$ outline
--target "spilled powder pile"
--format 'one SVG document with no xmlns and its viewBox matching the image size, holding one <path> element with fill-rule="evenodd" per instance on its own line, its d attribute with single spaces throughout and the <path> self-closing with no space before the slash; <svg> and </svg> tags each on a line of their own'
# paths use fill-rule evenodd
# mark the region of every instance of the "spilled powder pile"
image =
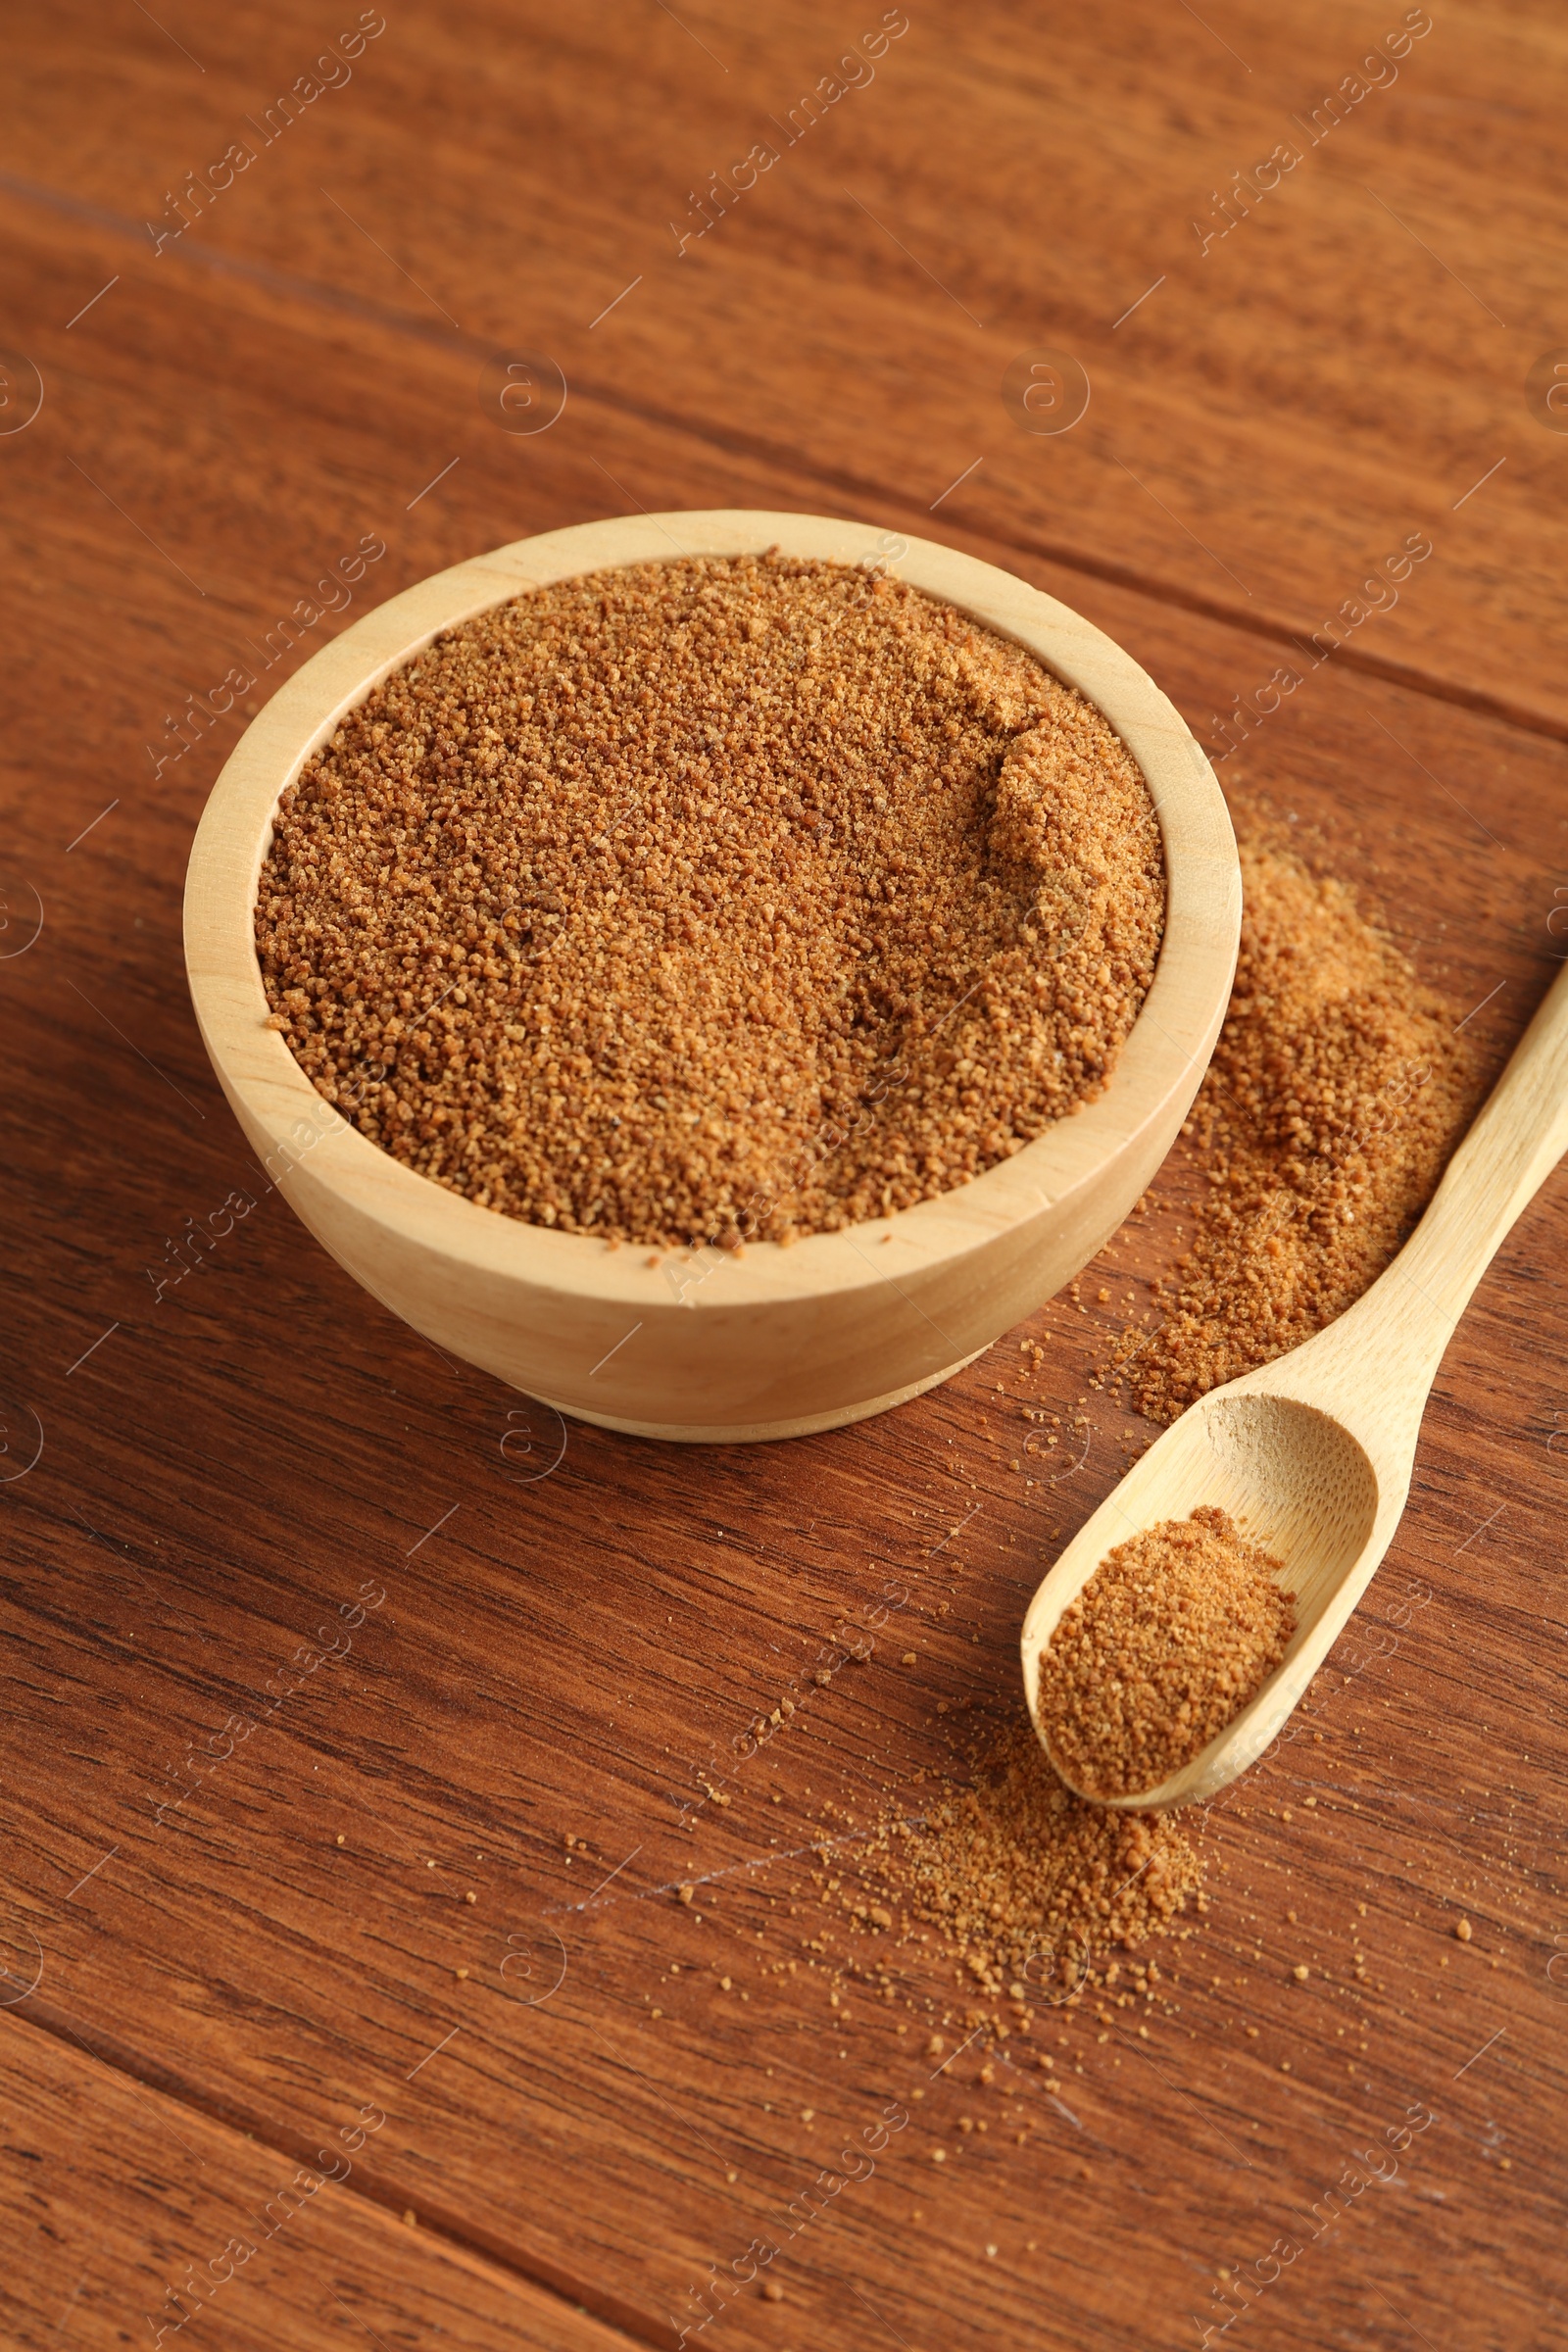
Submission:
<svg viewBox="0 0 1568 2352">
<path fill-rule="evenodd" d="M 1350 1305 L 1391 1262 L 1423 1210 L 1480 1101 L 1476 1054 L 1442 996 L 1419 983 L 1405 957 L 1360 914 L 1348 886 L 1315 879 L 1292 858 L 1243 845 L 1244 919 L 1237 979 L 1217 1049 L 1185 1129 L 1204 1184 L 1196 1241 L 1157 1300 L 1165 1317 L 1149 1338 L 1131 1335 L 1119 1357 L 1131 1404 L 1152 1419 L 1170 1421 L 1207 1391 L 1298 1346 Z"/>
<path fill-rule="evenodd" d="M 254 934 L 272 1019 L 319 1092 L 405 1164 L 483 1205 L 563 1231 L 653 1244 L 794 1237 L 874 1217 L 945 1192 L 996 1164 L 1100 1092 L 1149 989 L 1162 933 L 1165 884 L 1157 821 L 1139 768 L 1097 710 L 1015 646 L 915 590 L 858 568 L 769 557 L 643 564 L 539 589 L 448 633 L 368 697 L 284 794 L 260 885 Z"/>
<path fill-rule="evenodd" d="M 1112 1947 L 1134 1947 L 1170 1928 L 1203 1875 L 1196 1848 L 1170 1816 L 1108 1812 L 1075 1798 L 1054 1775 L 1027 1718 L 996 1732 L 976 1756 L 970 1784 L 945 1778 L 884 1805 L 832 1889 L 851 1915 L 906 1936 L 930 1927 L 963 1992 L 1030 2009 L 1073 1999 L 1086 1983 L 1101 1982 Z"/>
<path fill-rule="evenodd" d="M 1061 1618 L 1039 1663 L 1038 1705 L 1054 1756 L 1078 1788 L 1107 1798 L 1151 1789 L 1186 1763 L 1243 1710 L 1282 1660 L 1298 1622 L 1294 1598 L 1276 1581 L 1283 1563 L 1245 1538 L 1226 1511 L 1201 1505 L 1185 1521 L 1165 1521 L 1111 1549 Z"/>
</svg>

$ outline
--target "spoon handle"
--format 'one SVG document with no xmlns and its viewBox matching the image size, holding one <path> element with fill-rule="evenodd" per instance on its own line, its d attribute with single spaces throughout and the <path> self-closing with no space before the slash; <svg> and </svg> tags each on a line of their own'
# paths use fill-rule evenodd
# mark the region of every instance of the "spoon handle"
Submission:
<svg viewBox="0 0 1568 2352">
<path fill-rule="evenodd" d="M 1317 1368 L 1365 1393 L 1373 1362 L 1381 1379 L 1396 1377 L 1417 1420 L 1448 1341 L 1493 1255 L 1568 1147 L 1568 968 L 1566 964 L 1551 986 L 1490 1098 L 1453 1156 L 1416 1231 L 1391 1266 L 1354 1306 L 1298 1353 L 1317 1357 Z M 1386 1409 L 1392 1414 L 1403 1399 L 1385 1390 Z"/>
</svg>

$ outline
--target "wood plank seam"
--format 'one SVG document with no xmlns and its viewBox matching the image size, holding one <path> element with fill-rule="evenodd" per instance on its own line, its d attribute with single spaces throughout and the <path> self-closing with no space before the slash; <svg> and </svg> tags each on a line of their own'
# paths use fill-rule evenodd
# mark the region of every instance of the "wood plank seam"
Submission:
<svg viewBox="0 0 1568 2352">
<path fill-rule="evenodd" d="M 893 513 L 921 526 L 929 514 L 899 488 L 809 461 L 800 450 L 778 446 L 764 437 L 672 412 L 579 378 L 571 386 L 577 400 L 690 438 L 838 491 L 857 502 L 858 513 Z M 174 249 L 175 263 L 249 281 L 279 298 L 365 321 L 388 332 L 467 357 L 493 357 L 493 342 L 316 281 L 205 248 Z M 1307 624 L 1299 631 L 1175 582 L 1164 581 L 1073 545 L 990 525 L 984 534 L 993 545 L 1029 555 L 1205 619 L 1236 628 L 1299 656 Z M 1341 666 L 1554 741 L 1568 741 L 1568 725 L 1508 697 L 1491 694 L 1344 643 L 1335 649 Z M 0 172 L 0 191 L 43 210 L 101 228 L 121 241 L 143 243 L 142 231 L 128 218 L 18 175 Z"/>
<path fill-rule="evenodd" d="M 920 2047 L 911 2002 L 949 1997 L 919 1947 L 866 1946 L 886 1988 L 833 1946 L 836 1897 L 820 1911 L 802 1837 L 933 1773 L 947 1775 L 1039 1569 L 1147 1438 L 1096 1394 L 1105 1350 L 1132 1346 L 1151 1283 L 1174 1260 L 1193 1169 L 1178 1159 L 1147 1227 L 1031 1323 L 1039 1383 L 1016 1392 L 1002 1353 L 925 1404 L 854 1440 L 680 1470 L 574 1431 L 563 1478 L 518 1496 L 498 1396 L 362 1308 L 275 1211 L 152 1315 L 138 1267 L 186 1203 L 265 1181 L 167 1093 L 180 1023 L 169 985 L 171 880 L 228 727 L 104 816 L 107 771 L 230 624 L 267 618 L 320 528 L 409 499 L 393 586 L 502 537 L 646 507 L 731 505 L 880 516 L 1024 574 L 1108 630 L 1201 722 L 1301 640 L 1387 537 L 1441 525 L 1439 562 L 1385 629 L 1352 636 L 1443 677 L 1326 662 L 1219 771 L 1238 809 L 1357 893 L 1496 1057 L 1558 965 L 1559 741 L 1535 715 L 1498 725 L 1483 698 L 1510 694 L 1568 724 L 1538 604 L 1560 575 L 1544 443 L 1516 413 L 1518 349 L 1446 324 L 1437 264 L 1389 257 L 1399 231 L 1369 196 L 1322 178 L 1150 298 L 1152 190 L 1180 194 L 1229 112 L 1192 18 L 1151 10 L 1045 50 L 996 10 L 968 19 L 885 138 L 865 131 L 861 192 L 981 313 L 1038 330 L 1042 303 L 1073 300 L 1112 400 L 1037 465 L 998 411 L 988 345 L 930 321 L 947 305 L 826 182 L 758 213 L 701 295 L 614 247 L 617 194 L 684 187 L 739 86 L 705 66 L 673 20 L 582 46 L 547 10 L 400 31 L 385 93 L 318 176 L 301 142 L 217 222 L 255 263 L 186 239 L 160 272 L 132 258 L 117 218 L 64 196 L 11 209 L 14 318 L 35 333 L 54 422 L 4 445 L 14 492 L 12 623 L 36 690 L 17 699 L 23 839 L 50 904 L 44 952 L 6 965 L 23 1198 L 13 1293 L 48 1443 L 6 1572 L 17 1957 L 29 1915 L 52 1943 L 50 1996 L 71 2023 L 13 2039 L 8 2106 L 26 2132 L 0 2302 L 38 2352 L 110 2343 L 220 2236 L 208 2218 L 260 2210 L 295 2167 L 96 2061 L 79 2037 L 185 2072 L 314 2147 L 353 2094 L 397 2118 L 364 2148 L 430 2227 L 319 2196 L 217 2305 L 222 2342 L 639 2352 L 667 2313 L 813 2172 L 851 2083 L 875 2082 Z M 896 2147 L 922 2160 L 835 2208 L 843 2236 L 812 2231 L 725 2307 L 722 2352 L 878 2341 L 1142 2348 L 1222 2327 L 1267 2280 L 1258 2220 L 1288 2199 L 1308 2212 L 1337 2162 L 1419 2092 L 1456 2116 L 1386 2197 L 1340 2196 L 1372 2236 L 1292 2273 L 1264 2310 L 1277 2352 L 1426 2331 L 1435 2341 L 1530 2344 L 1562 2295 L 1561 2206 L 1549 2181 L 1551 2053 L 1561 2053 L 1550 1529 L 1560 1514 L 1560 1290 L 1548 1234 L 1515 1239 L 1451 1352 L 1427 1421 L 1404 1596 L 1338 1648 L 1298 1734 L 1203 1812 L 1212 1902 L 1200 1934 L 1159 1949 L 1162 1989 L 1052 2012 L 982 2067 L 964 2018 Z M 1480 24 L 1442 87 L 1408 101 L 1386 193 L 1464 258 L 1484 208 L 1485 252 L 1542 307 L 1557 230 L 1548 188 L 1551 49 Z M 330 1724 L 282 1715 L 291 1749 L 183 1813 L 142 1871 L 121 1812 L 177 1792 L 165 1758 L 258 1684 L 296 1598 L 381 1537 L 404 1561 L 401 1638 Z M 19 170 L 140 217 L 165 156 L 195 151 L 214 82 L 67 7 L 13 110 Z M 474 413 L 481 346 L 405 300 L 328 206 L 322 177 L 465 318 L 509 336 L 523 273 L 584 378 L 614 378 L 531 462 Z M 502 2008 L 519 1905 L 574 1914 L 581 2010 Z M 64 450 L 165 537 L 132 486 L 157 483 L 218 602 L 195 616 Z M 818 1641 L 857 1642 L 888 1563 L 917 1559 L 919 1604 L 799 1715 Z M 1289 12 L 1240 42 L 1262 76 L 1316 73 L 1354 12 Z M 293 11 L 212 57 L 236 107 L 293 53 Z M 1228 614 L 1175 511 L 1278 588 Z M 635 2309 L 629 2331 L 575 2316 L 538 2263 L 566 2265 Z M 419 260 L 432 217 L 470 218 L 477 249 L 452 280 Z M 1151 504 L 1098 445 L 1115 402 Z M 56 981 L 62 944 L 119 1037 Z M 770 29 L 808 53 L 823 18 L 787 10 Z M 793 1689 L 798 1713 L 780 1740 L 754 1728 Z M 518 233 L 543 224 L 558 247 L 546 274 Z M 1187 466 L 1200 419 L 1234 436 Z"/>
<path fill-rule="evenodd" d="M 95 2029 L 90 2041 L 58 2007 L 31 1995 L 10 2007 L 11 2020 L 91 2058 L 131 2084 L 156 2091 L 212 2124 L 239 2132 L 257 2147 L 273 2149 L 281 2162 L 312 2166 L 318 2152 L 310 2137 L 193 2080 L 164 2062 Z M 519 2282 L 545 2292 L 613 2328 L 632 2341 L 667 2352 L 674 2332 L 611 2293 L 555 2266 L 524 2261 L 499 2238 L 465 2226 L 452 2210 L 432 2203 L 426 2190 L 416 2192 L 420 2233 L 497 2274 L 498 2285 Z M 333 2182 L 342 2192 L 400 2218 L 411 2209 L 416 2192 L 398 2186 L 385 2173 L 358 2165 L 350 2177 Z"/>
</svg>

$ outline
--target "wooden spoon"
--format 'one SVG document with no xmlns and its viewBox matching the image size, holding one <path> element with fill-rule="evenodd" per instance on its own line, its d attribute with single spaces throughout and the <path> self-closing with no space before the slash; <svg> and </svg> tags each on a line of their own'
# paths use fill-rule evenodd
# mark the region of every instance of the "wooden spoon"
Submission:
<svg viewBox="0 0 1568 2352">
<path fill-rule="evenodd" d="M 1559 974 L 1407 1244 L 1378 1281 L 1335 1322 L 1295 1350 L 1204 1396 L 1156 1441 L 1067 1545 L 1030 1602 L 1020 1639 L 1025 1691 L 1037 1732 L 1061 1779 L 1077 1787 L 1053 1751 L 1037 1706 L 1038 1663 L 1059 1618 L 1113 1545 L 1163 1521 L 1186 1518 L 1200 1504 L 1217 1504 L 1285 1564 L 1282 1581 L 1297 1598 L 1298 1628 L 1282 1664 L 1242 1713 L 1181 1769 L 1138 1794 L 1090 1798 L 1125 1809 L 1158 1809 L 1209 1797 L 1259 1758 L 1298 1702 L 1384 1558 L 1405 1505 L 1423 1409 L 1446 1348 L 1484 1271 L 1512 1226 L 1568 1146 L 1568 974 Z"/>
</svg>

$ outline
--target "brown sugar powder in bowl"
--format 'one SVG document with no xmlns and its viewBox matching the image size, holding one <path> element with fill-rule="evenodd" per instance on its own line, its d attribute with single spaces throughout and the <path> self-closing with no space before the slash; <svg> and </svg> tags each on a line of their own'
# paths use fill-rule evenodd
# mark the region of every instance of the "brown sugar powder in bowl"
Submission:
<svg viewBox="0 0 1568 2352">
<path fill-rule="evenodd" d="M 1203 1505 L 1184 1521 L 1165 1521 L 1111 1549 L 1059 1620 L 1039 1663 L 1038 1709 L 1053 1755 L 1076 1788 L 1094 1796 L 1120 1797 L 1151 1789 L 1197 1755 L 1250 1702 L 1282 1660 L 1297 1625 L 1296 1601 L 1276 1581 L 1283 1563 L 1248 1540 L 1224 1510 Z"/>
<path fill-rule="evenodd" d="M 537 590 L 448 632 L 366 698 L 283 796 L 260 882 L 255 940 L 273 1023 L 318 1090 L 403 1163 L 483 1205 L 564 1232 L 660 1245 L 826 1231 L 931 1199 L 997 1164 L 1102 1091 L 1150 986 L 1162 933 L 1165 884 L 1157 820 L 1141 772 L 1101 712 L 1018 647 L 916 590 L 863 569 L 771 555 L 628 565 Z"/>
</svg>

